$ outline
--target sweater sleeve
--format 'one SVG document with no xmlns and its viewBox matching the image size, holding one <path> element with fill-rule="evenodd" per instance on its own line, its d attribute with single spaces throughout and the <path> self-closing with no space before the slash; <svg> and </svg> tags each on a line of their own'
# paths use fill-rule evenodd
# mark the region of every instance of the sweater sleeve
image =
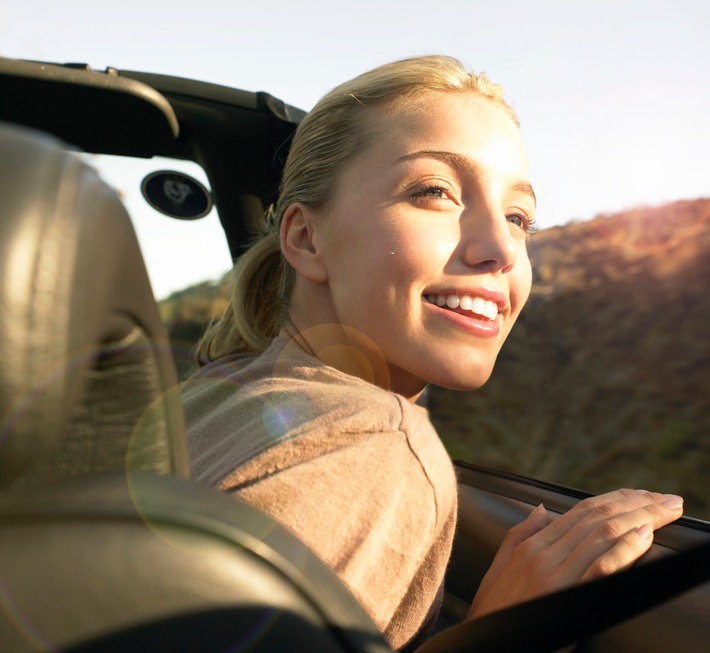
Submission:
<svg viewBox="0 0 710 653">
<path fill-rule="evenodd" d="M 415 407 L 399 404 L 405 410 L 397 429 L 350 433 L 336 425 L 326 433 L 312 432 L 273 448 L 238 469 L 221 483 L 221 487 L 269 514 L 295 534 L 331 567 L 365 608 L 393 648 L 404 646 L 418 631 L 437 597 L 448 561 L 455 524 L 455 482 L 450 462 L 428 420 L 408 413 Z"/>
</svg>

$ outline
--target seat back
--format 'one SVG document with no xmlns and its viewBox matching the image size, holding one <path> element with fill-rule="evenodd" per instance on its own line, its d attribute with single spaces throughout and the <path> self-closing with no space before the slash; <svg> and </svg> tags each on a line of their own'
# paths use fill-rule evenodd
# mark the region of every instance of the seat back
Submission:
<svg viewBox="0 0 710 653">
<path fill-rule="evenodd" d="M 50 137 L 6 125 L 0 128 L 0 361 L 0 489 L 32 485 L 92 472 L 125 470 L 129 445 L 133 445 L 131 460 L 136 469 L 188 476 L 183 422 L 169 348 L 130 221 L 118 197 L 76 154 L 66 152 Z M 133 430 L 152 405 L 150 438 L 142 441 Z"/>
<path fill-rule="evenodd" d="M 7 653 L 50 651 L 260 651 L 288 650 L 333 651 L 387 650 L 374 626 L 331 571 L 303 545 L 261 513 L 232 498 L 189 482 L 184 425 L 171 355 L 129 217 L 115 193 L 75 154 L 66 151 L 51 137 L 8 125 L 0 125 L 0 361 L 0 566 L 0 651 Z"/>
</svg>

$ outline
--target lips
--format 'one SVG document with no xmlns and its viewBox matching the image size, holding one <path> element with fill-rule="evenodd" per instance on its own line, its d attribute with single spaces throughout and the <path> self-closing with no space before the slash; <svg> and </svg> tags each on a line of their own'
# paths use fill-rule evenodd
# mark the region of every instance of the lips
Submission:
<svg viewBox="0 0 710 653">
<path fill-rule="evenodd" d="M 499 312 L 499 304 L 491 300 L 479 296 L 450 294 L 425 294 L 425 300 L 442 308 L 447 308 L 453 310 L 457 309 L 468 312 L 492 321 L 496 320 Z"/>
</svg>

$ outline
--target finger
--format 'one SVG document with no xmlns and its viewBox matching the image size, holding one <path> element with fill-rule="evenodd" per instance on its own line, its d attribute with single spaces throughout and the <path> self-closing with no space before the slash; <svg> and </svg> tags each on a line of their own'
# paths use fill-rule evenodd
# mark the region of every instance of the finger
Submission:
<svg viewBox="0 0 710 653">
<path fill-rule="evenodd" d="M 613 526 L 611 536 L 619 536 L 649 521 L 655 529 L 680 516 L 676 506 L 678 502 L 682 507 L 682 498 L 674 496 L 637 490 L 623 489 L 583 500 L 536 537 L 543 542 L 545 546 L 552 547 L 559 543 L 561 549 L 571 550 L 587 538 L 595 529 L 612 520 L 622 520 L 612 522 Z M 623 518 L 624 514 L 631 517 Z"/>
<path fill-rule="evenodd" d="M 650 543 L 643 538 L 639 539 L 636 535 L 649 533 L 679 518 L 682 514 L 683 500 L 679 497 L 670 494 L 662 503 L 652 503 L 635 510 L 623 513 L 609 519 L 599 521 L 583 540 L 577 543 L 578 534 L 570 533 L 568 538 L 563 538 L 549 551 L 554 554 L 554 549 L 560 549 L 558 556 L 563 556 L 566 549 L 569 553 L 563 564 L 571 574 L 583 574 L 605 555 L 620 545 L 619 549 L 607 559 L 610 565 L 616 559 L 619 551 L 623 551 L 625 555 L 619 565 L 629 564 L 645 553 Z M 578 531 L 583 532 L 587 531 L 586 527 Z"/>
<path fill-rule="evenodd" d="M 634 529 L 619 539 L 614 546 L 589 565 L 586 572 L 581 576 L 581 582 L 595 580 L 627 568 L 649 549 L 653 541 L 653 529 L 649 523 Z"/>
<path fill-rule="evenodd" d="M 506 590 L 510 583 L 501 583 L 505 587 L 500 587 L 501 574 L 505 575 L 506 568 L 510 565 L 510 561 L 518 546 L 528 540 L 547 526 L 550 520 L 549 514 L 541 503 L 531 512 L 525 520 L 508 531 L 489 569 L 482 580 L 470 609 L 468 617 L 480 616 L 489 612 L 507 605 L 511 599 Z M 491 603 L 490 595 L 496 588 L 500 588 L 504 597 L 495 598 Z M 521 574 L 514 574 L 517 579 Z"/>
<path fill-rule="evenodd" d="M 641 504 L 636 500 L 628 499 L 599 505 L 592 508 L 575 524 L 560 542 L 563 546 L 571 547 L 584 541 L 587 545 L 591 542 L 608 548 L 608 542 L 614 542 L 633 529 L 649 524 L 655 530 L 677 519 L 682 514 L 683 498 L 673 495 L 652 495 L 648 493 L 648 501 Z"/>
<path fill-rule="evenodd" d="M 539 504 L 528 516 L 524 521 L 509 530 L 501 544 L 489 571 L 494 575 L 497 569 L 501 568 L 507 564 L 516 548 L 524 541 L 530 538 L 540 532 L 549 525 L 550 521 L 549 515 L 543 504 Z"/>
<path fill-rule="evenodd" d="M 550 520 L 549 515 L 543 504 L 539 504 L 528 516 L 524 521 L 509 530 L 500 547 L 499 552 L 511 551 L 521 543 L 536 534 L 542 531 L 549 524 Z"/>
</svg>

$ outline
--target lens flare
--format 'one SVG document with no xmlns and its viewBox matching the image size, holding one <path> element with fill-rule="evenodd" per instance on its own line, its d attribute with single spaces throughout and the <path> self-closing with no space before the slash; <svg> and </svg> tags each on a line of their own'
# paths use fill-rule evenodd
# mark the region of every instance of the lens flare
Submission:
<svg viewBox="0 0 710 653">
<path fill-rule="evenodd" d="M 300 426 L 309 422 L 314 419 L 313 409 L 309 399 L 303 395 L 295 393 L 273 393 L 265 402 L 262 411 L 262 422 L 265 429 L 270 436 L 276 439 L 280 439 L 292 435 Z"/>
</svg>

